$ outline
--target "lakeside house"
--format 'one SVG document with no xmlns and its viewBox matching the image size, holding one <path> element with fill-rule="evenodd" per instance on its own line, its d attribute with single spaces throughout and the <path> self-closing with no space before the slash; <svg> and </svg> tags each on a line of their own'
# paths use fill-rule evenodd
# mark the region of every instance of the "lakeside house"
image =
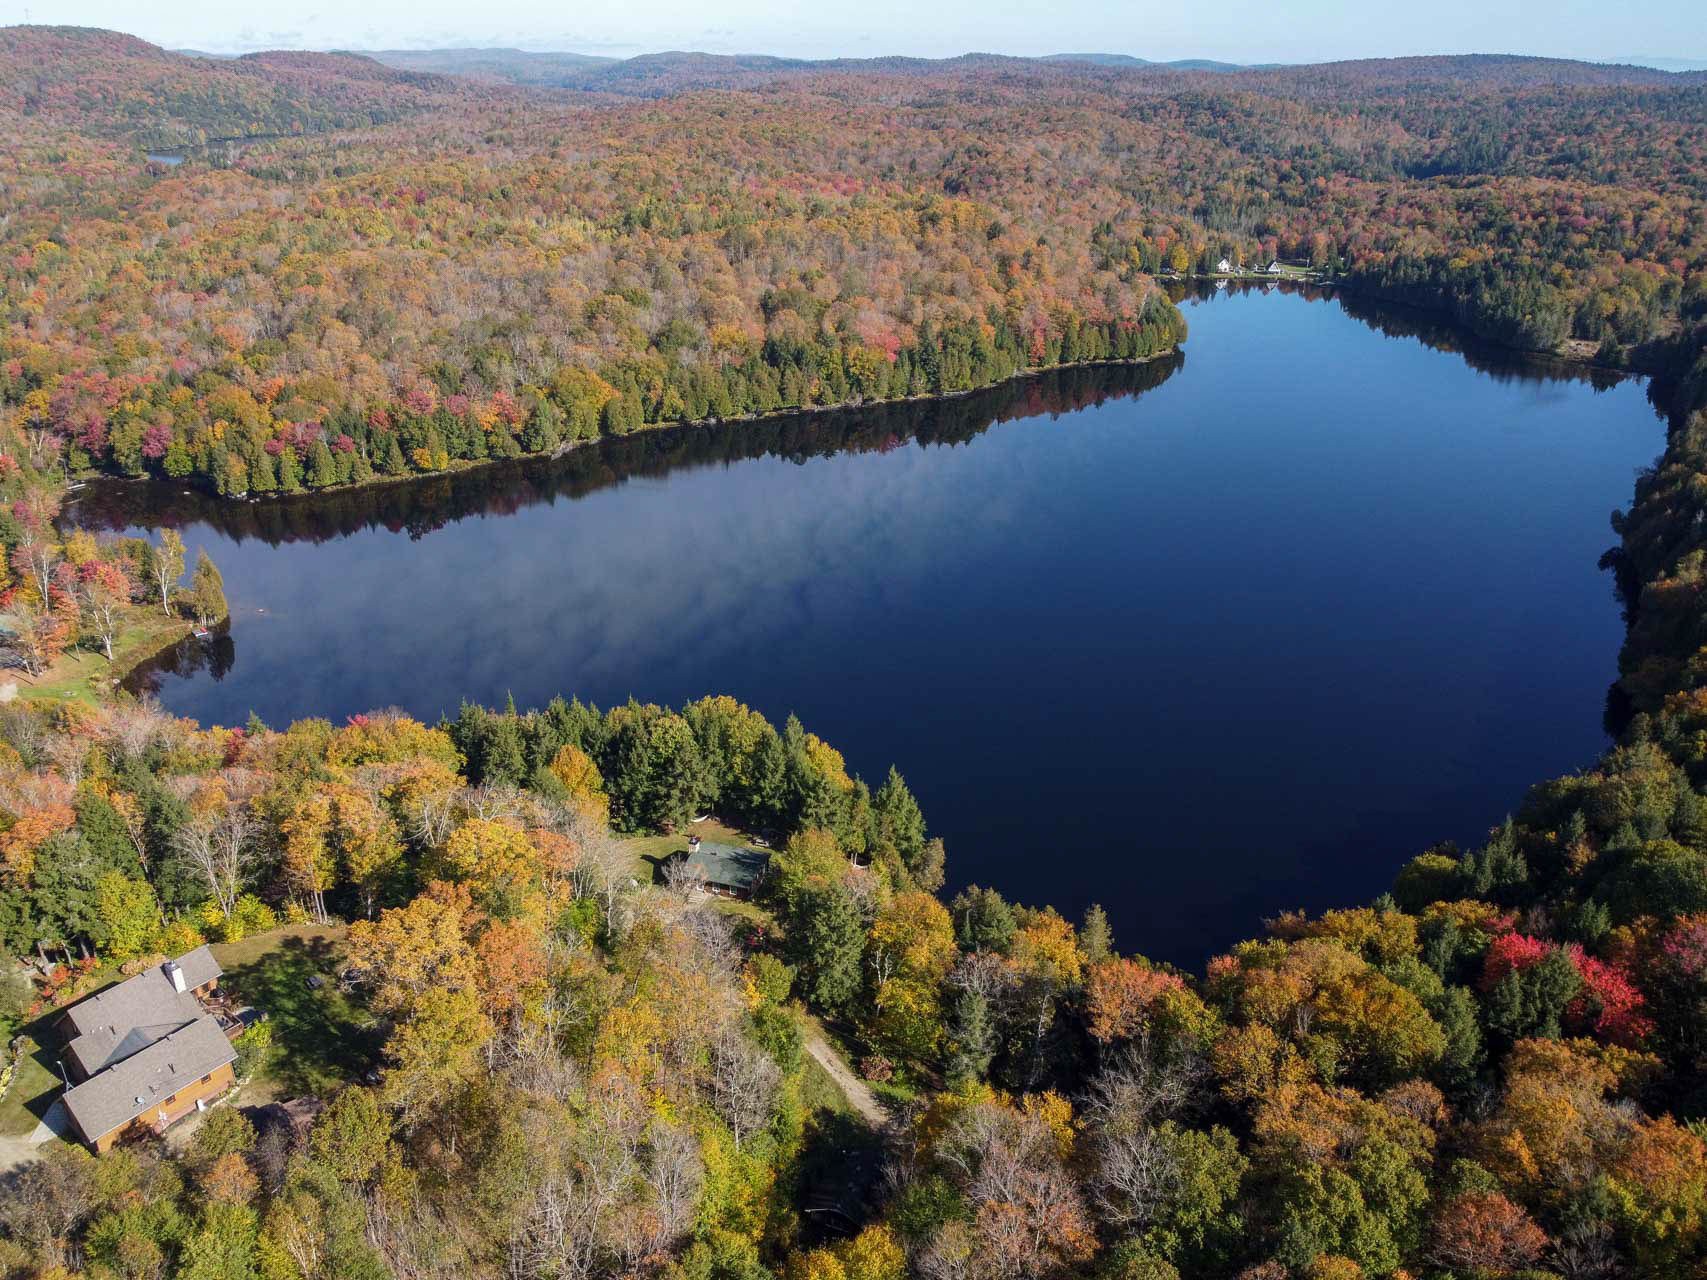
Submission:
<svg viewBox="0 0 1707 1280">
<path fill-rule="evenodd" d="M 70 1007 L 56 1025 L 66 1045 L 62 1065 L 70 1078 L 62 1100 L 79 1138 L 97 1152 L 105 1152 L 120 1140 L 148 1132 L 159 1133 L 224 1093 L 234 1082 L 235 1050 L 230 1040 L 242 1027 L 235 1019 L 218 1016 L 203 1002 L 215 998 L 222 969 L 206 945 L 147 969 Z"/>
<path fill-rule="evenodd" d="M 749 898 L 770 870 L 771 854 L 762 850 L 704 840 L 694 835 L 689 837 L 687 850 L 674 853 L 670 858 L 668 873 L 671 879 L 696 883 L 709 892 L 727 897 L 743 899 Z"/>
<path fill-rule="evenodd" d="M 1283 273 L 1283 268 L 1278 259 L 1271 261 L 1267 269 L 1268 273 L 1277 275 Z"/>
<path fill-rule="evenodd" d="M 1233 269 L 1233 264 L 1228 258 L 1224 257 L 1217 263 L 1217 271 L 1221 273 L 1230 273 Z"/>
</svg>

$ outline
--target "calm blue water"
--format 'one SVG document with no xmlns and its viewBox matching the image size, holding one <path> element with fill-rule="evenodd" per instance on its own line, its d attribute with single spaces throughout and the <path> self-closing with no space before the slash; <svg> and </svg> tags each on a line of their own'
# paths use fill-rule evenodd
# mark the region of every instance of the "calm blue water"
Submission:
<svg viewBox="0 0 1707 1280">
<path fill-rule="evenodd" d="M 1350 904 L 1382 890 L 1403 860 L 1438 839 L 1477 840 L 1536 780 L 1587 764 L 1603 746 L 1602 705 L 1623 631 L 1609 576 L 1596 570 L 1612 509 L 1628 501 L 1634 472 L 1662 448 L 1663 429 L 1635 382 L 1604 389 L 1465 357 L 1369 327 L 1335 303 L 1252 293 L 1186 305 L 1192 335 L 1180 365 L 1075 375 L 945 405 L 642 437 L 542 467 L 515 467 L 328 502 L 226 509 L 137 489 L 91 501 L 85 518 L 115 526 L 176 520 L 222 567 L 235 610 L 230 646 L 186 674 L 161 673 L 158 696 L 173 712 L 231 724 L 256 711 L 271 723 L 398 705 L 429 719 L 467 699 L 540 705 L 556 693 L 677 703 L 708 692 L 729 692 L 779 721 L 792 709 L 875 783 L 893 760 L 948 846 L 951 885 L 976 881 L 1072 913 L 1103 902 L 1123 947 L 1193 965 L 1285 907 Z"/>
</svg>

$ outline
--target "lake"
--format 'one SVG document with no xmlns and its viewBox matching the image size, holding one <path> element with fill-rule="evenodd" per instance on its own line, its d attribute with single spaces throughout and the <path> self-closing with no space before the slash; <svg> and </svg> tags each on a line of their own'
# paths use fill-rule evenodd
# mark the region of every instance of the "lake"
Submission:
<svg viewBox="0 0 1707 1280">
<path fill-rule="evenodd" d="M 1192 333 L 1183 356 L 1145 366 L 1070 370 L 948 402 L 646 433 L 548 460 L 303 501 L 224 505 L 162 485 L 91 485 L 73 515 L 94 527 L 142 529 L 174 522 L 221 565 L 234 611 L 228 638 L 178 654 L 149 677 L 167 709 L 208 722 L 333 717 L 394 705 L 430 720 L 468 700 L 538 706 L 559 692 L 606 704 L 730 693 L 779 722 L 793 710 L 875 785 L 894 761 L 947 845 L 951 887 L 975 881 L 1076 916 L 1092 901 L 1107 906 L 1120 947 L 1194 966 L 1284 908 L 1355 904 L 1383 890 L 1403 860 L 1438 840 L 1476 841 L 1518 803 L 1530 783 L 1589 764 L 1606 743 L 1602 713 L 1623 629 L 1611 578 L 1595 567 L 1637 469 L 1657 456 L 1665 433 L 1641 386 L 1457 347 L 1451 334 L 1415 316 L 1291 291 L 1232 290 L 1184 302 Z"/>
</svg>

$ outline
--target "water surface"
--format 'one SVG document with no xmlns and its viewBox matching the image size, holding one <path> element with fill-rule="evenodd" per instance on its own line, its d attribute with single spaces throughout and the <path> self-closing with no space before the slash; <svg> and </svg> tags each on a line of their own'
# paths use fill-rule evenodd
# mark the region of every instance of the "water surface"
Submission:
<svg viewBox="0 0 1707 1280">
<path fill-rule="evenodd" d="M 344 715 L 393 704 L 430 719 L 468 699 L 540 705 L 555 694 L 679 703 L 708 692 L 730 692 L 778 721 L 793 710 L 874 784 L 896 762 L 948 846 L 951 884 L 975 881 L 1074 913 L 1103 902 L 1123 947 L 1194 965 L 1282 909 L 1367 901 L 1405 858 L 1437 840 L 1473 841 L 1512 808 L 1530 782 L 1589 763 L 1604 744 L 1602 706 L 1623 631 L 1610 579 L 1595 567 L 1636 470 L 1660 451 L 1664 433 L 1637 382 L 1601 385 L 1502 357 L 1440 349 L 1450 339 L 1408 316 L 1273 290 L 1189 302 L 1185 357 L 1140 368 L 1072 371 L 945 403 L 646 434 L 544 463 L 506 466 L 362 494 L 229 507 L 160 487 L 99 488 L 80 503 L 81 519 L 115 528 L 177 523 L 222 566 L 235 614 L 228 641 L 187 654 L 154 677 L 167 708 L 211 722 Z"/>
</svg>

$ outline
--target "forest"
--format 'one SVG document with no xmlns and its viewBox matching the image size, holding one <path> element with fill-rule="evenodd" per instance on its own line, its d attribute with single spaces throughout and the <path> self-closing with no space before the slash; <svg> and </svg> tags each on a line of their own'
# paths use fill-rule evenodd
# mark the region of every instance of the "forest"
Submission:
<svg viewBox="0 0 1707 1280">
<path fill-rule="evenodd" d="M 672 1280 L 1361 1280 L 1581 1280 L 1707 1276 L 1707 232 L 1702 79 L 1523 59 L 1433 59 L 1233 73 L 993 59 L 783 66 L 668 63 L 542 86 L 399 71 L 343 54 L 200 61 L 102 32 L 0 31 L 0 241 L 0 608 L 20 670 L 103 649 L 144 614 L 215 625 L 227 609 L 218 570 L 177 543 L 63 529 L 67 479 L 92 470 L 200 481 L 208 497 L 348 485 L 610 437 L 635 466 L 739 446 L 642 427 L 974 390 L 1024 370 L 1169 353 L 1185 332 L 1158 279 L 1281 257 L 1344 289 L 1414 301 L 1484 338 L 1650 370 L 1673 419 L 1664 456 L 1639 476 L 1607 557 L 1629 617 L 1608 752 L 1578 773 L 1540 783 L 1475 847 L 1418 850 L 1372 904 L 1252 923 L 1253 936 L 1193 973 L 1150 961 L 1094 907 L 1079 920 L 978 887 L 943 895 L 947 851 L 898 770 L 868 781 L 796 718 L 776 725 L 735 700 L 461 709 L 435 725 L 380 708 L 343 722 L 200 726 L 113 691 L 0 699 L 0 1003 L 0 1276 L 32 1280 L 657 1277 Z M 16 1158 L 19 1091 L 60 1085 L 39 1059 L 67 1005 L 206 941 L 273 1010 L 238 1036 L 239 1105 L 215 1107 L 183 1140 L 130 1142 L 98 1158 L 60 1141 Z M 795 452 L 973 431 L 977 415 L 903 404 L 872 420 L 777 418 L 748 447 Z M 703 821 L 769 845 L 772 865 L 750 902 L 710 898 L 664 856 Z M 426 528 L 469 499 L 439 473 L 378 506 L 232 515 L 254 537 L 303 537 L 368 514 Z M 1099 393 L 1063 368 L 1032 392 L 1033 412 Z M 565 487 L 608 483 L 592 450 L 563 460 Z"/>
<path fill-rule="evenodd" d="M 1611 558 L 1631 607 L 1624 732 L 1593 768 L 1542 784 L 1477 848 L 1421 851 L 1370 906 L 1270 919 L 1263 934 L 1188 974 L 1123 949 L 1098 908 L 1079 921 L 975 887 L 943 900 L 945 853 L 899 772 L 870 785 L 794 718 L 778 727 L 730 698 L 600 709 L 562 698 L 534 711 L 468 706 L 436 726 L 388 712 L 288 726 L 203 727 L 126 700 L 0 705 L 0 929 L 12 954 L 51 961 L 0 990 L 11 1027 L 33 1026 L 104 982 L 205 939 L 226 943 L 349 922 L 336 972 L 352 1050 L 302 1128 L 258 1124 L 252 1110 L 221 1107 L 176 1150 L 141 1142 L 96 1159 L 65 1145 L 9 1174 L 0 1190 L 0 1274 L 37 1277 L 657 1276 L 692 1277 L 1432 1277 L 1690 1276 L 1707 1266 L 1707 795 L 1700 678 L 1707 418 L 1697 412 L 1638 486 Z M 775 864 L 752 904 L 722 904 L 664 870 L 642 882 L 630 840 L 691 829 L 703 815 L 770 838 Z M 876 1132 L 828 1104 L 807 1045 L 825 1026 L 885 1109 Z M 289 1071 L 325 1049 L 281 1016 L 238 1041 L 245 1072 Z M 831 1225 L 809 1212 L 826 1168 L 854 1186 Z"/>
<path fill-rule="evenodd" d="M 194 480 L 216 494 L 293 493 L 539 453 L 648 426 L 963 392 L 1027 370 L 1083 361 L 1145 359 L 1179 347 L 1185 326 L 1157 279 L 1281 260 L 1346 288 L 1429 307 L 1488 340 L 1687 377 L 1707 306 L 1703 77 L 1528 59 L 1424 59 L 1231 73 L 1019 59 L 797 63 L 688 57 L 593 65 L 585 85 L 549 86 L 398 70 L 352 54 L 268 54 L 217 62 L 171 54 L 128 37 L 64 28 L 12 28 L 0 34 L 0 109 L 11 130 L 0 171 L 0 412 L 19 423 L 39 465 Z"/>
</svg>

